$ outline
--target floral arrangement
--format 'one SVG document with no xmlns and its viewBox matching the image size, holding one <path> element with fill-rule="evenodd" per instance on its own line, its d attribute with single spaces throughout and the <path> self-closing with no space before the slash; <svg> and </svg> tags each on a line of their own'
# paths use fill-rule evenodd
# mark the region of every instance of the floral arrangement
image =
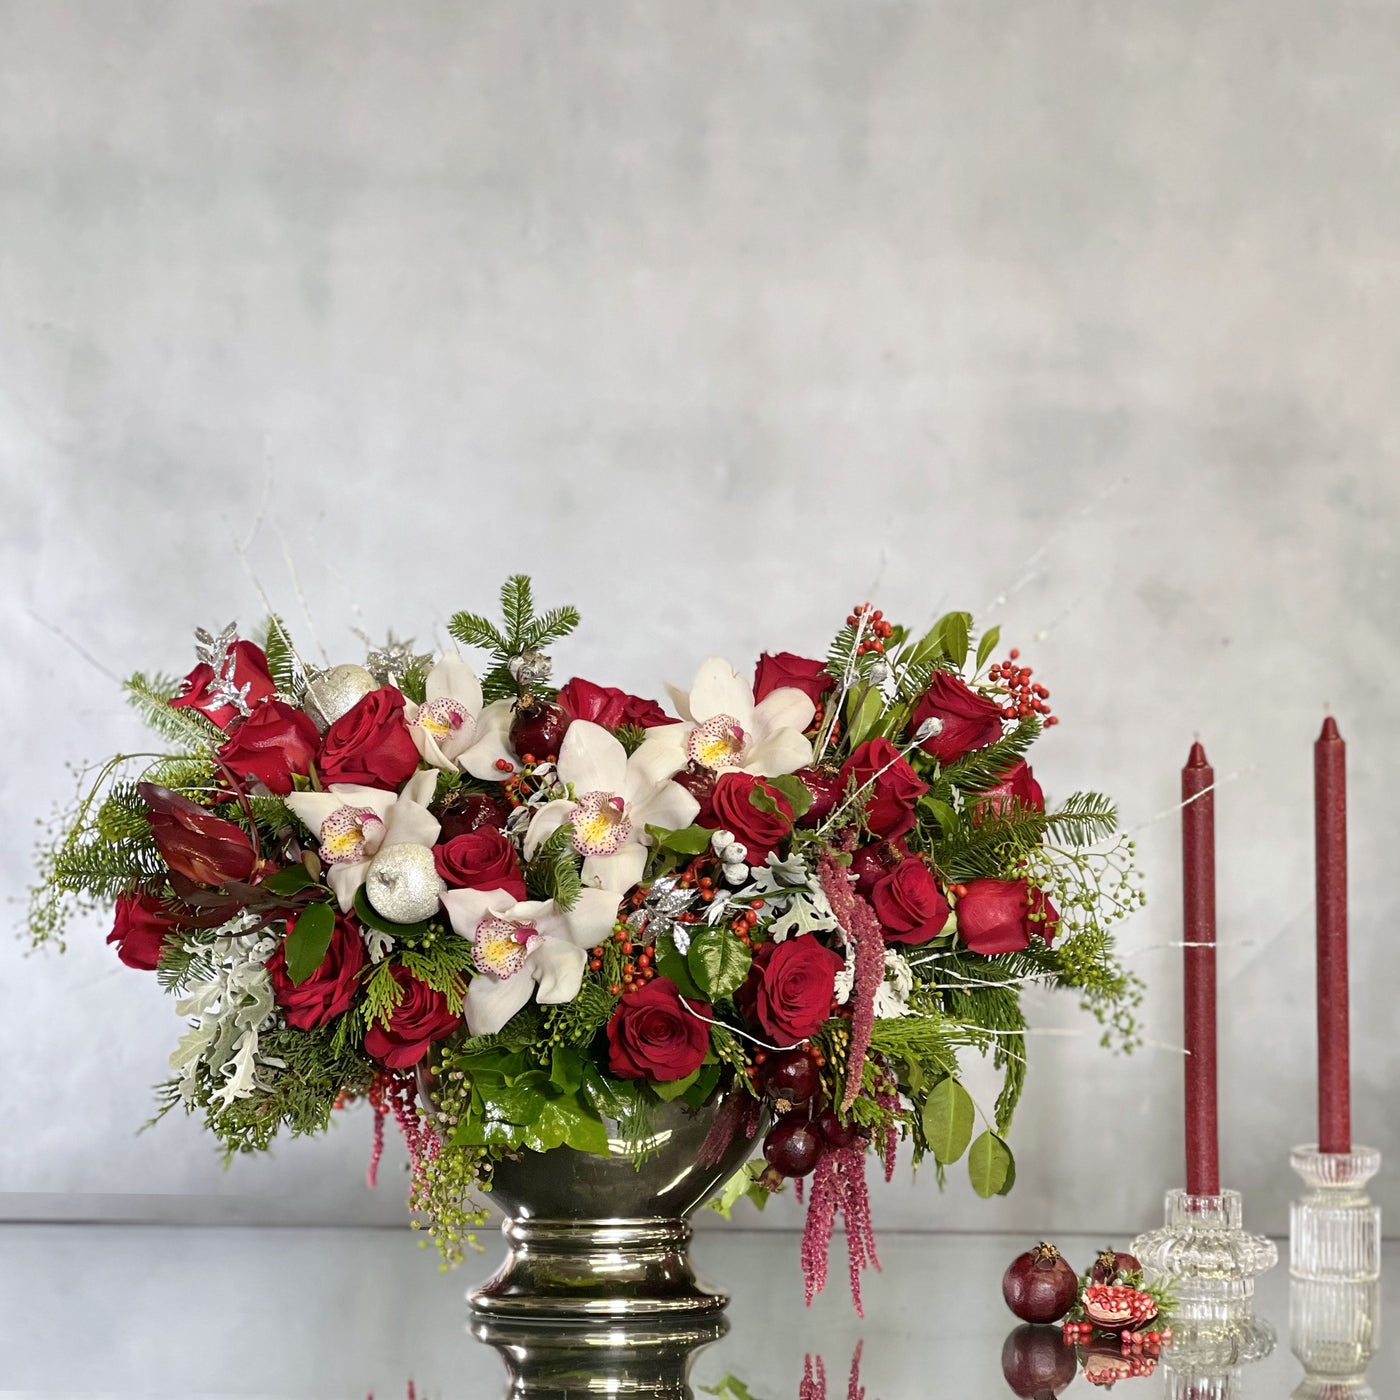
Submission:
<svg viewBox="0 0 1400 1400">
<path fill-rule="evenodd" d="M 694 1109 L 724 1095 L 715 1130 L 752 1138 L 755 1157 L 720 1193 L 720 1210 L 793 1181 L 808 1188 L 803 1260 L 808 1296 L 823 1286 L 835 1216 L 845 1214 L 853 1283 L 874 1254 L 864 1182 L 872 1151 L 890 1176 L 901 1139 L 943 1171 L 966 1154 L 972 1184 L 983 1197 L 1009 1192 L 1016 1176 L 1007 1136 L 1026 1073 L 1028 1031 L 1019 996 L 1028 983 L 1075 989 L 1110 1041 L 1131 1049 L 1139 986 L 1115 961 L 1110 925 L 1141 901 L 1130 844 L 1115 836 L 1114 806 L 1089 792 L 1049 810 L 1024 754 L 1057 717 L 1016 650 L 996 662 L 997 628 L 973 647 L 970 615 L 954 611 L 917 638 L 864 603 L 846 617 L 824 659 L 764 653 L 751 680 L 718 656 L 702 661 L 687 692 L 668 687 L 674 715 L 655 702 L 575 677 L 555 690 L 547 651 L 578 624 L 571 607 L 535 613 L 528 578 L 515 576 L 502 589 L 503 622 L 459 612 L 448 627 L 458 644 L 486 658 L 476 668 L 454 649 L 435 657 L 391 638 L 359 664 L 312 667 L 274 616 L 259 643 L 198 631 L 198 663 L 182 681 L 136 674 L 126 692 L 175 752 L 116 756 L 89 774 L 43 851 L 30 922 L 36 941 L 59 940 L 74 908 L 116 900 L 111 941 L 124 964 L 154 972 L 186 1020 L 161 1103 L 199 1113 L 229 1153 L 265 1149 L 278 1131 L 321 1132 L 337 1109 L 364 1097 L 375 1109 L 376 1161 L 390 1114 L 409 1143 L 414 1213 L 453 1257 L 482 1218 L 479 1200 L 504 1154 L 645 1140 L 649 1113 L 679 1098 Z M 977 1105 L 959 1077 L 962 1051 L 989 1055 L 1003 1082 L 994 1105 Z M 419 1107 L 419 1076 L 434 1083 L 432 1112 Z"/>
</svg>

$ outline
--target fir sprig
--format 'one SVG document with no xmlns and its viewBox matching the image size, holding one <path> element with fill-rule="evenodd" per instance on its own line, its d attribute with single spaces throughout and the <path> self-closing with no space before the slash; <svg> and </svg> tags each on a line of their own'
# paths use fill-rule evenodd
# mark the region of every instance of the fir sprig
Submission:
<svg viewBox="0 0 1400 1400">
<path fill-rule="evenodd" d="M 483 697 L 487 703 L 519 693 L 519 688 L 510 670 L 510 660 L 527 652 L 540 649 L 572 632 L 578 626 L 579 614 L 572 606 L 552 608 L 539 617 L 535 615 L 530 578 L 519 573 L 508 579 L 502 588 L 500 596 L 504 627 L 499 629 L 482 615 L 462 611 L 455 614 L 448 624 L 448 630 L 458 642 L 489 652 L 494 663 L 482 679 Z M 532 688 L 532 694 L 552 695 L 553 691 L 537 683 Z"/>
<path fill-rule="evenodd" d="M 582 889 L 579 857 L 573 842 L 574 828 L 566 822 L 542 842 L 525 866 L 526 888 L 534 900 L 553 900 L 565 911 L 573 908 Z"/>
</svg>

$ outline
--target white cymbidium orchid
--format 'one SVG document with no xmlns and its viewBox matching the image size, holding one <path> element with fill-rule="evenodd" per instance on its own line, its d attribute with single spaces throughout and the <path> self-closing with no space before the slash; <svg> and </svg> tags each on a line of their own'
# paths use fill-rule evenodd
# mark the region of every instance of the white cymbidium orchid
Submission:
<svg viewBox="0 0 1400 1400">
<path fill-rule="evenodd" d="M 481 683 L 472 668 L 455 652 L 446 652 L 425 678 L 425 701 L 420 705 L 406 704 L 405 717 L 422 758 L 435 768 L 450 772 L 460 768 L 483 780 L 500 781 L 519 768 L 518 760 L 509 748 L 510 703 L 502 700 L 484 708 Z M 498 760 L 508 761 L 509 768 L 498 768 Z"/>
<path fill-rule="evenodd" d="M 291 811 L 320 838 L 320 857 L 327 867 L 326 880 L 337 897 L 342 913 L 353 908 L 355 894 L 366 878 L 373 856 L 384 847 L 399 844 L 435 845 L 441 823 L 428 810 L 438 780 L 435 770 L 417 772 L 400 793 L 352 784 L 332 784 L 326 792 L 294 792 L 285 799 Z"/>
<path fill-rule="evenodd" d="M 519 901 L 505 890 L 451 889 L 441 897 L 455 932 L 471 943 L 477 973 L 469 983 L 463 1012 L 472 1036 L 497 1033 L 534 995 L 541 1004 L 565 1004 L 578 996 L 590 949 L 604 941 L 613 929 L 620 898 L 603 890 L 581 889 L 572 908 L 564 911 L 555 901 Z"/>
<path fill-rule="evenodd" d="M 678 724 L 651 728 L 636 755 L 648 762 L 674 762 L 673 772 L 693 761 L 718 775 L 730 770 L 768 778 L 791 773 L 812 762 L 812 745 L 802 732 L 812 723 L 816 706 L 802 691 L 789 687 L 777 688 L 755 704 L 752 687 L 723 657 L 709 657 L 699 668 L 688 694 L 668 685 L 667 690 L 683 721 Z"/>
<path fill-rule="evenodd" d="M 536 811 L 527 829 L 523 849 L 526 861 L 532 859 L 540 844 L 567 822 L 573 822 L 573 847 L 585 857 L 581 874 L 585 884 L 621 895 L 638 882 L 645 868 L 648 824 L 672 830 L 689 826 L 699 811 L 698 800 L 670 778 L 682 765 L 663 750 L 654 750 L 644 758 L 645 744 L 629 759 L 621 743 L 601 725 L 577 719 L 567 728 L 555 766 L 560 781 L 569 785 L 573 797 L 551 801 Z"/>
</svg>

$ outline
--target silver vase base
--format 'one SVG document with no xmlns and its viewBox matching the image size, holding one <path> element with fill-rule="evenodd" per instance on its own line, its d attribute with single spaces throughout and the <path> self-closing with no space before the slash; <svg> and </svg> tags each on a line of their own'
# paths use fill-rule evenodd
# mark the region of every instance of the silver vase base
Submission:
<svg viewBox="0 0 1400 1400">
<path fill-rule="evenodd" d="M 467 1296 L 476 1319 L 510 1319 L 526 1323 L 543 1321 L 586 1322 L 602 1319 L 644 1320 L 717 1317 L 728 1304 L 728 1295 L 696 1278 L 688 1253 L 693 1228 L 683 1219 L 558 1220 L 509 1218 L 501 1226 L 508 1248 L 507 1259 L 495 1276 Z"/>
</svg>

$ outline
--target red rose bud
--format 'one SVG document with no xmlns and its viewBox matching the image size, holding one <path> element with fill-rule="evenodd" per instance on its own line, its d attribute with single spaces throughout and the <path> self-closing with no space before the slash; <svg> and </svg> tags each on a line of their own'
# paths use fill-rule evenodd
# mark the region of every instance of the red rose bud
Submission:
<svg viewBox="0 0 1400 1400">
<path fill-rule="evenodd" d="M 509 804 L 490 794 L 455 792 L 448 797 L 440 814 L 440 842 L 444 844 L 459 836 L 487 826 L 504 828 L 512 810 Z"/>
<path fill-rule="evenodd" d="M 509 891 L 517 900 L 526 900 L 527 894 L 515 848 L 500 830 L 493 826 L 485 826 L 462 834 L 432 848 L 437 872 L 450 887 Z"/>
<path fill-rule="evenodd" d="M 844 790 L 839 773 L 832 769 L 808 767 L 797 771 L 794 775 L 812 793 L 813 801 L 807 812 L 798 820 L 797 825 L 803 827 L 816 827 L 829 815 L 836 805 Z"/>
<path fill-rule="evenodd" d="M 711 797 L 714 826 L 729 831 L 746 847 L 746 860 L 753 865 L 762 865 L 792 829 L 792 807 L 787 798 L 778 790 L 750 774 L 724 771 L 716 780 Z M 765 811 L 754 805 L 750 796 L 756 789 L 764 793 L 776 803 L 777 811 Z"/>
<path fill-rule="evenodd" d="M 358 926 L 350 917 L 338 916 L 325 957 L 319 967 L 301 984 L 293 984 L 286 970 L 285 947 L 280 947 L 266 963 L 276 1001 L 285 1010 L 287 1025 L 300 1030 L 310 1030 L 322 1025 L 347 1011 L 353 1003 L 367 956 Z"/>
<path fill-rule="evenodd" d="M 864 803 L 868 825 L 872 833 L 888 839 L 908 832 L 915 826 L 914 803 L 929 790 L 890 741 L 882 737 L 864 742 L 842 767 L 840 777 L 843 793 L 852 778 L 860 791 L 857 801 Z"/>
<path fill-rule="evenodd" d="M 899 862 L 872 888 L 871 903 L 884 929 L 886 942 L 917 946 L 928 942 L 939 935 L 948 921 L 951 908 L 931 872 L 921 859 L 909 858 Z"/>
<path fill-rule="evenodd" d="M 200 884 L 221 886 L 231 881 L 248 881 L 257 867 L 257 856 L 247 833 L 234 823 L 216 816 L 201 806 L 166 788 L 148 783 L 140 783 L 137 789 L 148 808 L 148 821 L 161 855 L 171 869 Z"/>
<path fill-rule="evenodd" d="M 1022 808 L 1044 811 L 1045 805 L 1042 789 L 1034 777 L 1030 766 L 1022 759 L 1018 759 L 996 784 L 970 796 L 974 822 L 983 811 L 1000 813 L 1017 804 Z"/>
<path fill-rule="evenodd" d="M 270 674 L 265 654 L 262 649 L 247 641 L 238 641 L 233 645 L 234 665 L 231 683 L 236 691 L 248 684 L 246 702 L 251 710 L 274 694 L 276 688 Z M 215 678 L 215 671 L 207 663 L 199 663 L 185 678 L 182 694 L 168 703 L 174 708 L 195 708 L 220 728 L 226 728 L 240 713 L 233 706 L 213 700 L 210 695 L 210 687 Z"/>
<path fill-rule="evenodd" d="M 343 783 L 358 784 L 384 789 L 396 789 L 417 770 L 419 754 L 404 718 L 404 696 L 394 687 L 384 686 L 367 694 L 330 726 L 322 740 L 316 767 L 323 784 Z"/>
<path fill-rule="evenodd" d="M 218 749 L 219 757 L 240 780 L 252 779 L 262 783 L 272 793 L 285 796 L 293 790 L 293 774 L 307 776 L 317 751 L 319 738 L 315 725 L 304 712 L 274 698 L 257 706 L 249 717 L 236 727 L 228 741 Z"/>
<path fill-rule="evenodd" d="M 610 729 L 626 726 L 653 727 L 677 723 L 655 701 L 635 696 L 614 687 L 606 687 L 575 677 L 559 690 L 556 699 L 572 719 L 590 721 Z"/>
<path fill-rule="evenodd" d="M 835 680 L 826 669 L 824 662 L 803 657 L 786 651 L 771 655 L 765 652 L 761 656 L 756 668 L 753 686 L 755 702 L 761 701 L 776 688 L 797 688 L 817 705 L 834 686 Z"/>
<path fill-rule="evenodd" d="M 121 895 L 116 902 L 114 926 L 105 942 L 117 945 L 117 955 L 126 966 L 142 970 L 156 970 L 164 939 L 182 928 L 164 903 L 154 895 L 147 894 L 131 895 Z"/>
<path fill-rule="evenodd" d="M 660 1083 L 684 1079 L 700 1067 L 709 1046 L 708 1025 L 697 1017 L 713 1017 L 711 1005 L 699 1002 L 688 1003 L 697 1015 L 692 1015 L 683 1004 L 675 984 L 667 977 L 659 976 L 621 997 L 606 1030 L 609 1042 L 609 1069 L 618 1077 L 631 1079 L 644 1078 Z"/>
<path fill-rule="evenodd" d="M 807 1038 L 816 1033 L 828 1018 L 836 975 L 844 966 L 843 958 L 810 935 L 793 936 L 782 943 L 764 943 L 756 950 L 748 979 L 735 994 L 735 1005 L 746 1018 L 758 1024 L 774 1041 L 784 1045 Z"/>
<path fill-rule="evenodd" d="M 1023 949 L 1029 946 L 1033 936 L 1040 936 L 1049 947 L 1057 930 L 1060 915 L 1041 889 L 1030 887 L 1026 881 L 1008 881 L 983 878 L 968 882 L 956 906 L 958 935 L 971 952 L 990 956 Z"/>
<path fill-rule="evenodd" d="M 446 997 L 415 977 L 402 966 L 396 964 L 391 967 L 390 975 L 404 992 L 403 998 L 393 1012 L 388 1025 L 376 1022 L 365 1035 L 364 1052 L 390 1069 L 408 1068 L 420 1061 L 432 1043 L 449 1035 L 461 1025 L 462 1017 L 449 1008 Z"/>
<path fill-rule="evenodd" d="M 908 731 L 911 739 L 926 720 L 935 719 L 941 722 L 941 728 L 922 742 L 920 747 L 943 764 L 949 764 L 970 751 L 984 747 L 1001 739 L 1003 731 L 1002 713 L 992 701 L 972 690 L 959 677 L 939 671 L 916 706 L 909 721 Z"/>
</svg>

